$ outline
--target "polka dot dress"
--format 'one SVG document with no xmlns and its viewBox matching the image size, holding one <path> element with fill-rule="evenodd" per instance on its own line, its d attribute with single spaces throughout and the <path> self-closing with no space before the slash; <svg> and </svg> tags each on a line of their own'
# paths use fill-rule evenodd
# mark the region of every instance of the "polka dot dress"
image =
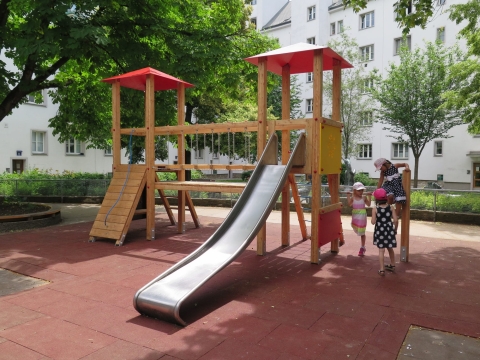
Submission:
<svg viewBox="0 0 480 360">
<path fill-rule="evenodd" d="M 392 164 L 389 169 L 385 170 L 383 173 L 386 180 L 381 187 L 384 188 L 388 195 L 394 194 L 395 202 L 402 203 L 406 203 L 406 194 L 404 190 L 401 178 L 397 168 Z"/>
<path fill-rule="evenodd" d="M 380 248 L 394 248 L 397 246 L 392 218 L 392 210 L 389 204 L 385 207 L 376 206 L 376 220 L 374 232 L 374 237 L 373 244 Z"/>
</svg>

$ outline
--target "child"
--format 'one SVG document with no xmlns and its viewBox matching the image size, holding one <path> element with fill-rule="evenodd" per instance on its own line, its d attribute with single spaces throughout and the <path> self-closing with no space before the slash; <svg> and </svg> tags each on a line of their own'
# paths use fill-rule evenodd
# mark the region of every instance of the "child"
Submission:
<svg viewBox="0 0 480 360">
<path fill-rule="evenodd" d="M 370 194 L 363 195 L 363 191 L 367 188 L 360 182 L 353 183 L 353 196 L 351 197 L 351 193 L 347 191 L 347 199 L 348 205 L 352 207 L 352 220 L 351 224 L 354 231 L 357 235 L 361 236 L 361 246 L 359 251 L 358 256 L 364 256 L 366 249 L 365 244 L 366 240 L 365 233 L 367 222 L 367 218 L 366 205 L 370 207 L 371 201 Z"/>
<path fill-rule="evenodd" d="M 388 202 L 391 206 L 395 202 L 395 209 L 397 217 L 400 217 L 402 208 L 406 201 L 406 195 L 398 169 L 398 168 L 403 167 L 408 171 L 410 166 L 406 163 L 401 163 L 393 164 L 384 158 L 379 158 L 374 163 L 376 171 L 381 170 L 380 177 L 376 188 L 382 188 L 386 191 L 388 198 Z"/>
<path fill-rule="evenodd" d="M 394 226 L 398 226 L 398 219 L 396 213 L 391 208 L 387 200 L 387 193 L 382 187 L 374 191 L 373 196 L 375 197 L 376 205 L 372 210 L 372 214 L 371 223 L 375 225 L 374 231 L 373 242 L 379 249 L 379 255 L 380 269 L 377 273 L 381 276 L 385 276 L 385 269 L 393 272 L 395 269 L 395 254 L 393 249 L 396 248 L 396 242 Z M 388 250 L 390 259 L 390 265 L 384 266 L 384 256 L 385 248 Z M 392 221 L 392 216 L 393 218 L 393 224 Z"/>
</svg>

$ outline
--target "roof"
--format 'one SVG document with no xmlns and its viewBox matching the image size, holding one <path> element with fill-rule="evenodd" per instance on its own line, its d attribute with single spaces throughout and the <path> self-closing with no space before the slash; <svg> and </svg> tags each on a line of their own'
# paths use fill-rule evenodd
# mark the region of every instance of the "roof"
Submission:
<svg viewBox="0 0 480 360">
<path fill-rule="evenodd" d="M 291 2 L 287 0 L 287 3 L 275 14 L 271 20 L 267 22 L 265 26 L 261 30 L 266 30 L 280 26 L 290 24 L 291 22 Z"/>
<path fill-rule="evenodd" d="M 195 86 L 169 75 L 152 68 L 147 67 L 142 69 L 137 70 L 102 80 L 102 82 L 113 83 L 120 79 L 120 86 L 138 90 L 145 91 L 146 87 L 146 77 L 150 74 L 154 75 L 154 91 L 164 90 L 177 89 L 177 85 L 181 83 L 185 84 L 185 87 L 191 87 Z"/>
<path fill-rule="evenodd" d="M 276 74 L 281 75 L 283 65 L 290 64 L 290 74 L 313 72 L 313 60 L 314 50 L 323 49 L 323 69 L 324 71 L 333 69 L 333 59 L 340 60 L 342 69 L 354 67 L 349 62 L 344 59 L 329 47 L 302 43 L 298 43 L 293 45 L 292 45 L 247 58 L 245 60 L 253 64 L 258 66 L 259 58 L 265 57 L 268 58 L 267 65 L 267 70 Z"/>
</svg>

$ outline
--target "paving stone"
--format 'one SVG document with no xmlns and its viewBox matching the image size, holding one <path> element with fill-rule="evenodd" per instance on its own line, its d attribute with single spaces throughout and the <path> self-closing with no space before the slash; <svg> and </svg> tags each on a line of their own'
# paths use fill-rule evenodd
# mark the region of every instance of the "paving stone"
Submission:
<svg viewBox="0 0 480 360">
<path fill-rule="evenodd" d="M 397 360 L 417 359 L 420 360 L 476 360 L 480 359 L 480 339 L 465 336 L 451 333 L 434 330 L 415 326 L 411 326 L 400 351 Z"/>
<path fill-rule="evenodd" d="M 35 278 L 0 268 L 0 297 L 3 296 L 17 293 L 25 290 L 44 285 L 49 284 L 49 282 L 44 280 Z"/>
</svg>

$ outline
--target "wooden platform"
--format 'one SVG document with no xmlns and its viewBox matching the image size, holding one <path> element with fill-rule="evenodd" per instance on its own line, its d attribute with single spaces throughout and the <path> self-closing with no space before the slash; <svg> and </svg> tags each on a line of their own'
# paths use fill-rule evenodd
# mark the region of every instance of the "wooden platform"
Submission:
<svg viewBox="0 0 480 360">
<path fill-rule="evenodd" d="M 237 193 L 241 193 L 244 189 L 247 183 L 225 183 L 217 182 L 185 181 L 164 181 L 155 183 L 155 188 L 159 190 L 174 190 L 197 191 L 216 192 Z"/>
<path fill-rule="evenodd" d="M 115 171 L 113 177 L 91 230 L 90 233 L 90 241 L 94 241 L 97 237 L 113 239 L 117 242 L 114 244 L 118 246 L 122 245 L 140 199 L 146 183 L 146 171 L 147 167 L 143 165 L 131 165 L 130 168 L 124 167 Z"/>
</svg>

